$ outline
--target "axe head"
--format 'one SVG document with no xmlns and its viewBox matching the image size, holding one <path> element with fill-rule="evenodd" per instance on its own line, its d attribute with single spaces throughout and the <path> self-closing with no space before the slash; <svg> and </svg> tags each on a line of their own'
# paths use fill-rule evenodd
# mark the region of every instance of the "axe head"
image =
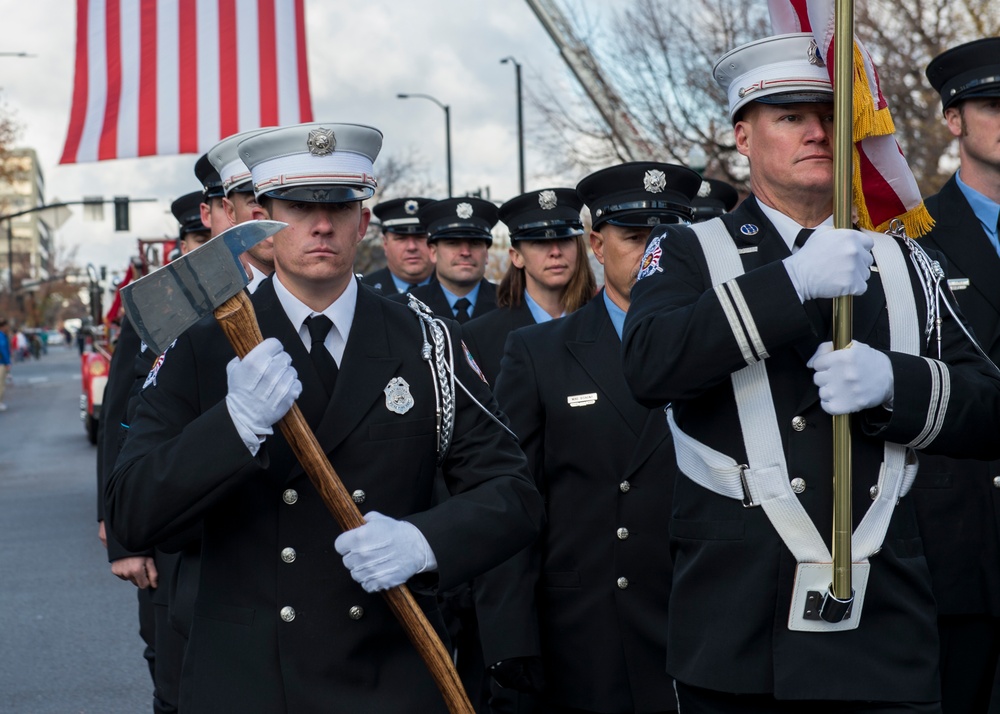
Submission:
<svg viewBox="0 0 1000 714">
<path fill-rule="evenodd" d="M 279 221 L 257 220 L 233 226 L 189 253 L 133 283 L 122 288 L 120 292 L 125 312 L 140 337 L 155 354 L 161 353 L 186 330 L 244 288 L 250 281 L 238 257 L 248 249 L 284 228 L 287 224 Z"/>
</svg>

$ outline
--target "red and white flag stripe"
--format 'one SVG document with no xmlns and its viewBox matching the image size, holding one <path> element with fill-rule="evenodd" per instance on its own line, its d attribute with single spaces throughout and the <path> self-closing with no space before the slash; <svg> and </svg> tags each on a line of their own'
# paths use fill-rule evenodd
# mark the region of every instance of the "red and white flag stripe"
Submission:
<svg viewBox="0 0 1000 714">
<path fill-rule="evenodd" d="M 61 164 L 141 156 L 202 153 L 225 137 L 250 129 L 312 121 L 305 43 L 304 0 L 77 0 L 76 72 L 70 121 Z"/>
</svg>

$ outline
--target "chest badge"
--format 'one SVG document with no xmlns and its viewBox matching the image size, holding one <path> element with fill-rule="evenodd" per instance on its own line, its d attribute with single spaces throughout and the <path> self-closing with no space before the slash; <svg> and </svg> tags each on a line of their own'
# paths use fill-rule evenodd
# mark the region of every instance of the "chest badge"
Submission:
<svg viewBox="0 0 1000 714">
<path fill-rule="evenodd" d="M 408 412 L 414 405 L 414 400 L 409 390 L 409 384 L 401 377 L 394 377 L 387 385 L 384 390 L 386 397 L 386 406 L 391 412 L 402 415 Z"/>
</svg>

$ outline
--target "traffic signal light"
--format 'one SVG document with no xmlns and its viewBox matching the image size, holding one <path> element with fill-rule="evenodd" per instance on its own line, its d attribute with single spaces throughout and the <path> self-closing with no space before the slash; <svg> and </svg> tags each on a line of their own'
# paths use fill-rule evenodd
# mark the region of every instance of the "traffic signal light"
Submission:
<svg viewBox="0 0 1000 714">
<path fill-rule="evenodd" d="M 114 199 L 114 220 L 116 232 L 129 231 L 129 198 L 126 196 L 116 196 Z"/>
</svg>

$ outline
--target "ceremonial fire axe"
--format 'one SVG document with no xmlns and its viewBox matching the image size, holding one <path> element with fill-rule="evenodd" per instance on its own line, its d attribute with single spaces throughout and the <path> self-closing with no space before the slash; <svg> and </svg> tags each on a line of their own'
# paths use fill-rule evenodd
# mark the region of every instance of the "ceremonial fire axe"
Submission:
<svg viewBox="0 0 1000 714">
<path fill-rule="evenodd" d="M 242 358 L 263 340 L 251 302 L 244 289 L 249 281 L 239 257 L 243 252 L 287 226 L 283 222 L 260 220 L 236 225 L 185 255 L 122 289 L 121 294 L 125 311 L 140 337 L 154 353 L 160 354 L 180 335 L 203 317 L 214 314 L 237 355 Z M 451 657 L 405 584 L 383 591 L 385 599 L 428 667 L 452 714 L 473 714 L 473 708 L 463 688 Z M 363 525 L 365 521 L 309 427 L 296 403 L 279 422 L 280 429 L 322 499 L 342 529 L 346 531 Z"/>
</svg>

